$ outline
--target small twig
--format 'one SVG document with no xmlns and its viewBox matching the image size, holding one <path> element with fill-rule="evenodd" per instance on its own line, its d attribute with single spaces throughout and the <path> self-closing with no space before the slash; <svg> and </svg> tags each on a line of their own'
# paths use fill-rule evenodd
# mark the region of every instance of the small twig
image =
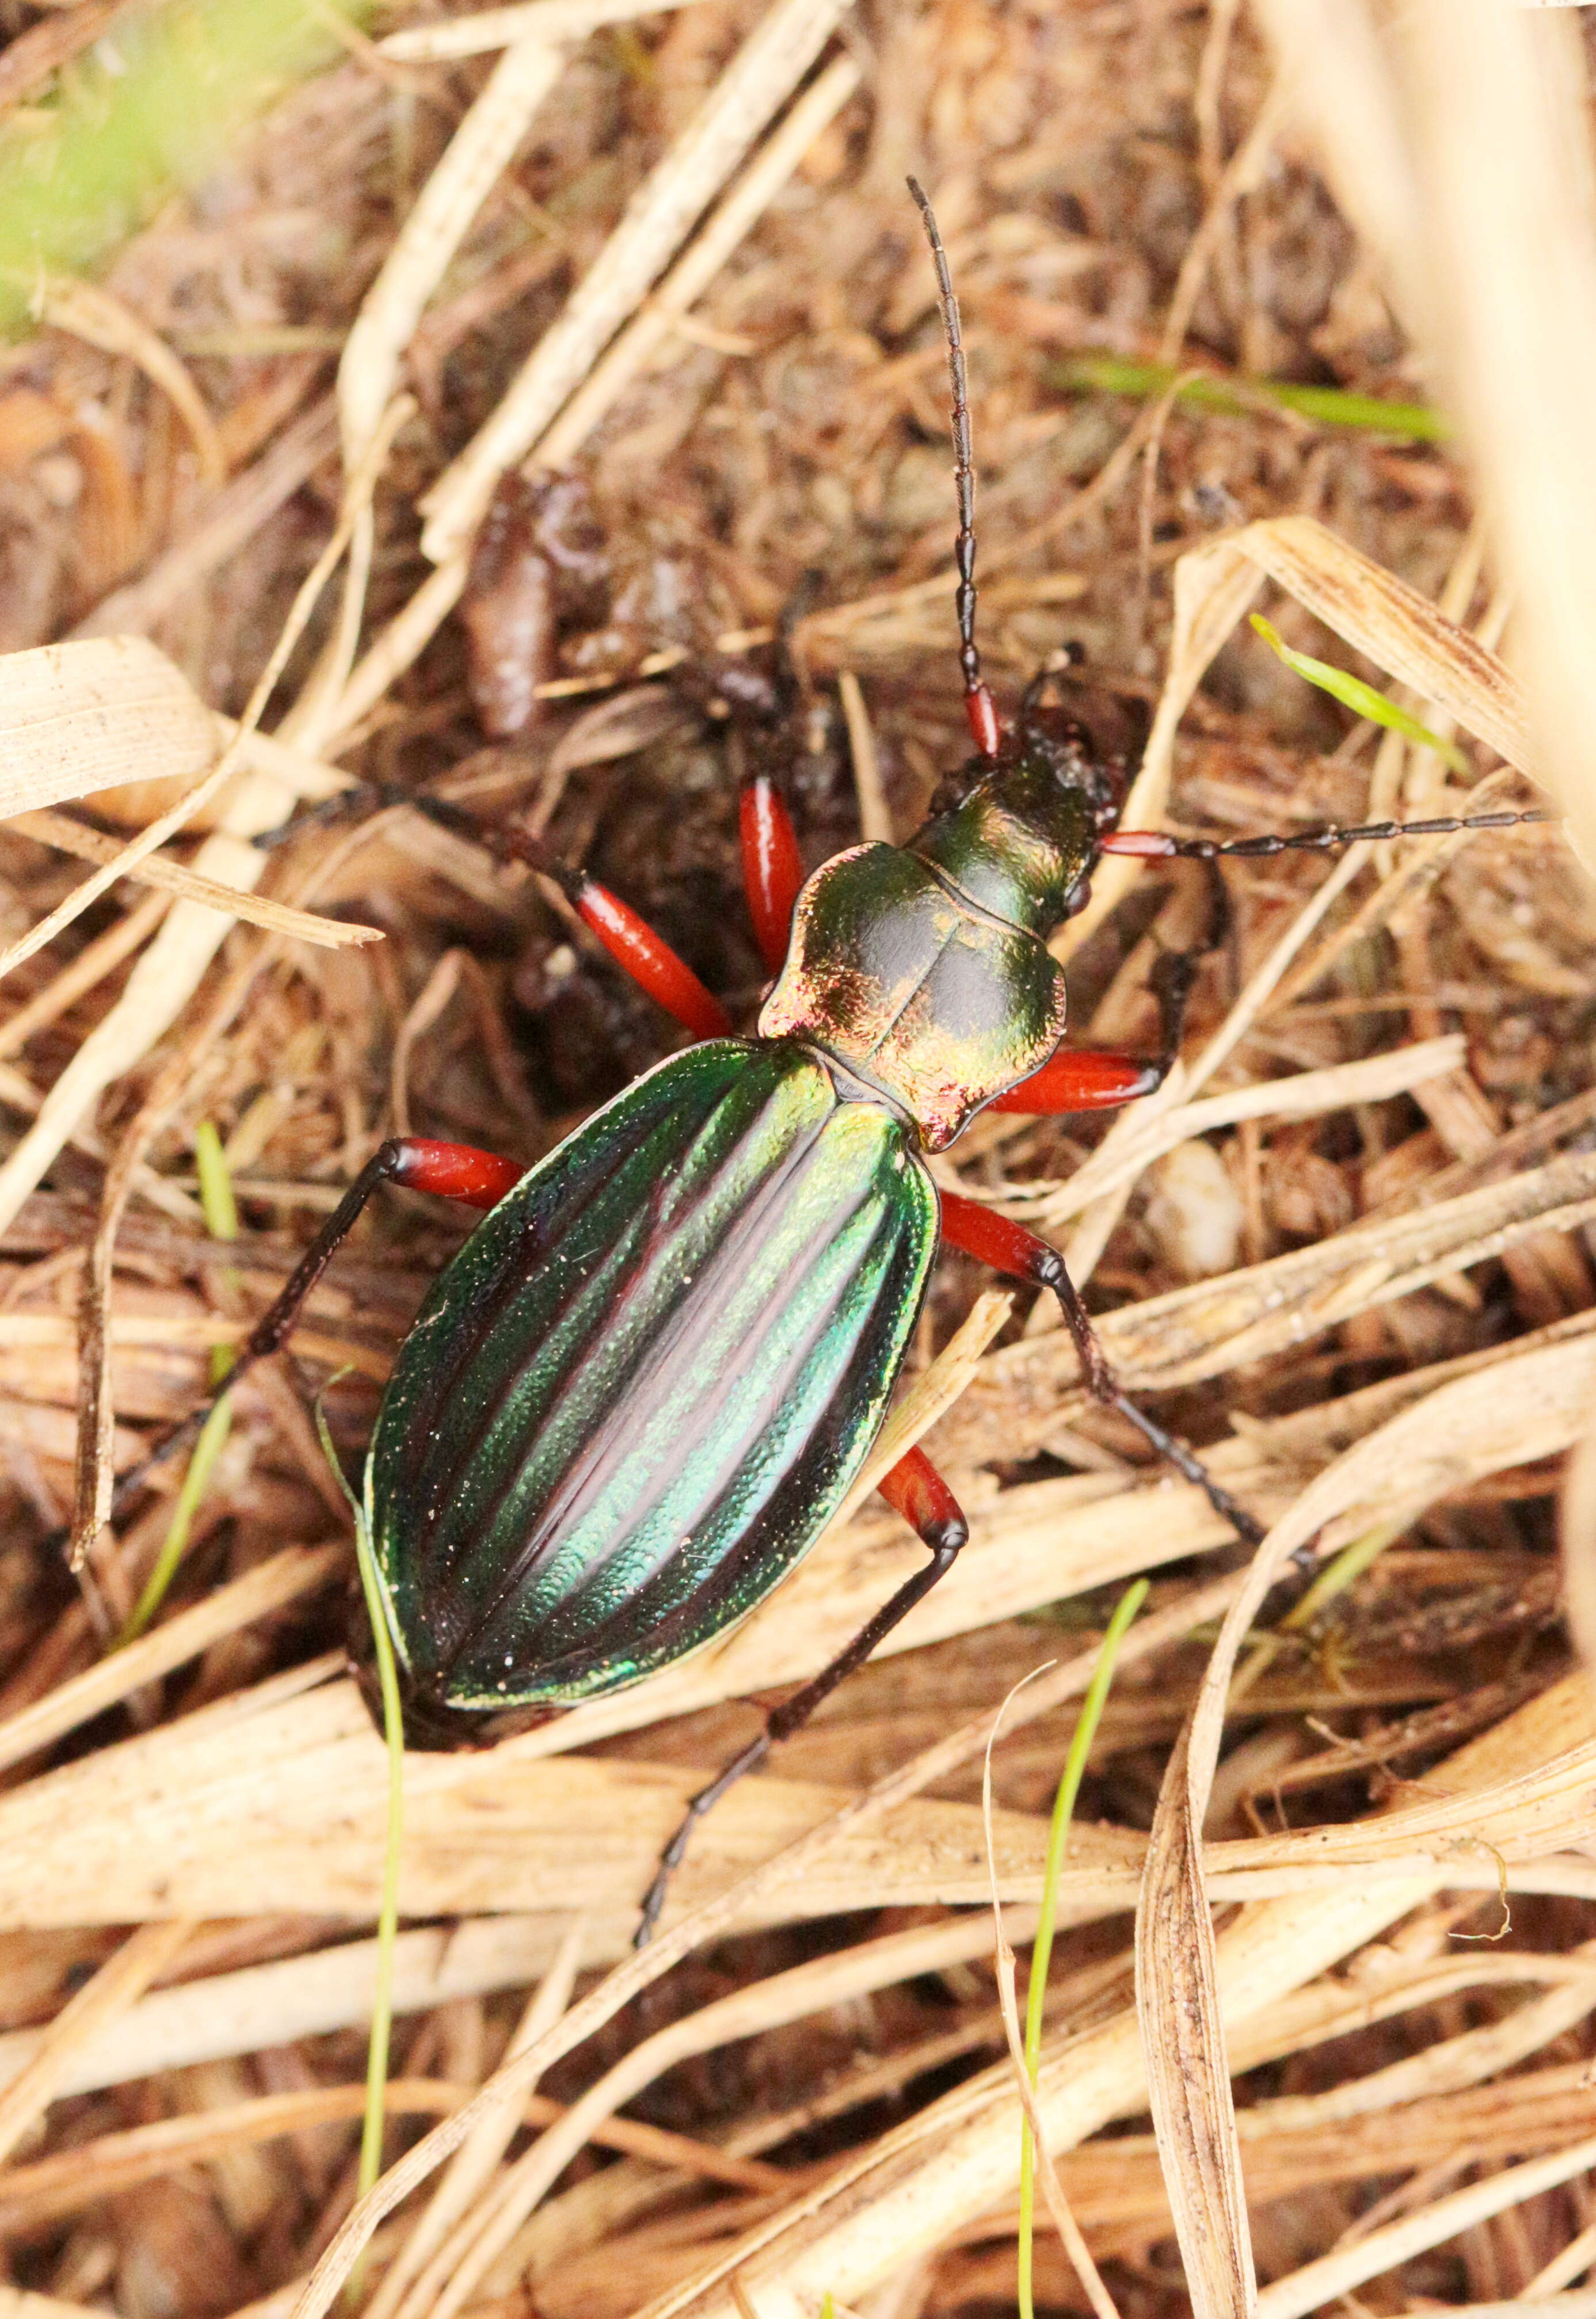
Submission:
<svg viewBox="0 0 1596 2319">
<path fill-rule="evenodd" d="M 894 835 L 891 817 L 883 789 L 871 724 L 861 685 L 852 668 L 842 669 L 837 681 L 848 735 L 862 838 L 891 843 Z"/>
<path fill-rule="evenodd" d="M 500 477 L 528 452 L 622 322 L 631 315 L 696 219 L 814 61 L 848 5 L 848 0 L 775 0 L 731 63 L 721 72 L 694 120 L 638 190 L 605 248 L 492 414 L 424 499 L 423 551 L 437 564 L 451 561 L 476 528 Z"/>
<path fill-rule="evenodd" d="M 150 856 L 125 873 L 131 880 L 203 904 L 230 916 L 324 948 L 356 947 L 383 938 L 381 928 L 330 919 L 224 885 L 161 856 Z M 20 834 L 83 860 L 104 864 L 120 862 L 125 850 L 112 837 L 48 809 L 15 816 L 10 826 Z"/>
<path fill-rule="evenodd" d="M 521 0 L 519 4 L 488 8 L 391 34 L 377 43 L 378 53 L 401 61 L 442 62 L 535 39 L 552 44 L 575 42 L 600 27 L 661 11 L 660 0 Z M 671 6 L 689 5 L 689 0 L 670 0 Z"/>
</svg>

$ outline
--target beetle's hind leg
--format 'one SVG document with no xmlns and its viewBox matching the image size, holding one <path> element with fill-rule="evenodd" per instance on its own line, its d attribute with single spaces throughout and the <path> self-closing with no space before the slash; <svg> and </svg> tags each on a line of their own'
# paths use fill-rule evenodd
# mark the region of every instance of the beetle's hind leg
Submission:
<svg viewBox="0 0 1596 2319">
<path fill-rule="evenodd" d="M 969 1538 L 969 1524 L 951 1489 L 920 1449 L 909 1450 L 878 1484 L 882 1496 L 910 1523 L 930 1552 L 931 1560 L 905 1582 L 857 1634 L 816 1675 L 767 1716 L 764 1728 L 691 1801 L 662 1855 L 658 1870 L 645 1899 L 633 1945 L 645 1946 L 656 1926 L 672 1877 L 684 1857 L 693 1829 L 735 1783 L 766 1762 L 772 1746 L 800 1730 L 834 1689 L 870 1657 L 879 1643 L 946 1573 Z"/>
<path fill-rule="evenodd" d="M 1156 1450 L 1204 1492 L 1216 1511 L 1251 1546 L 1262 1541 L 1264 1527 L 1222 1485 L 1193 1452 L 1122 1392 L 1060 1252 L 1025 1228 L 978 1203 L 945 1192 L 942 1198 L 942 1228 L 944 1241 L 1005 1274 L 1034 1282 L 1056 1294 L 1080 1358 L 1084 1383 L 1095 1399 L 1127 1418 Z"/>
</svg>

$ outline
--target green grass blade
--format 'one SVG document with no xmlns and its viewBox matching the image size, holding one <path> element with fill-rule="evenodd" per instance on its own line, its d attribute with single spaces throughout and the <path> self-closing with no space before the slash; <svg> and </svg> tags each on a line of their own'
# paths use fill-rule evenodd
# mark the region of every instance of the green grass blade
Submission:
<svg viewBox="0 0 1596 2319">
<path fill-rule="evenodd" d="M 1432 732 L 1412 715 L 1353 674 L 1289 647 L 1267 618 L 1256 613 L 1249 616 L 1251 627 L 1289 668 L 1314 687 L 1326 692 L 1360 717 L 1437 752 L 1452 770 L 1466 777 L 1469 765 L 1460 748 Z"/>
<path fill-rule="evenodd" d="M 1126 1592 L 1113 1612 L 1072 1737 L 1053 1806 L 1040 1911 L 1028 1980 L 1023 2051 L 1026 2071 L 1033 2089 L 1037 2080 L 1059 1879 L 1066 1854 L 1074 1808 L 1112 1681 L 1120 1645 L 1148 1596 L 1149 1581 L 1139 1578 Z M 1033 2246 L 1035 2148 L 1028 2119 L 1022 2125 L 1017 2298 L 1020 2319 L 1033 2319 Z"/>
<path fill-rule="evenodd" d="M 374 1554 L 365 1508 L 350 1489 L 330 1435 L 323 1406 L 319 1400 L 314 1414 L 324 1454 L 352 1510 L 360 1583 L 373 1636 L 388 1759 L 388 1810 L 383 1878 L 377 1926 L 377 1966 L 367 2061 L 366 2096 L 359 2160 L 357 2196 L 365 2197 L 380 2174 L 391 2041 L 403 1800 L 403 1724 L 395 1655 Z"/>
<path fill-rule="evenodd" d="M 230 1431 L 231 1404 L 224 1399 L 211 1411 L 192 1453 L 160 1550 L 143 1589 L 117 1638 L 117 1647 L 125 1647 L 144 1631 L 157 1612 L 186 1552 L 194 1515 Z"/>
<path fill-rule="evenodd" d="M 1177 389 L 1177 401 L 1233 416 L 1262 407 L 1288 411 L 1323 425 L 1429 442 L 1448 440 L 1453 430 L 1444 414 L 1426 405 L 1397 402 L 1344 390 L 1245 375 L 1233 381 L 1200 375 L 1186 377 Z M 1065 392 L 1093 392 L 1150 401 L 1168 392 L 1180 375 L 1172 366 L 1126 361 L 1109 355 L 1087 354 L 1044 367 L 1047 383 Z"/>
<path fill-rule="evenodd" d="M 173 187 L 194 184 L 226 157 L 240 129 L 289 85 L 338 55 L 338 43 L 325 17 L 335 13 L 357 23 L 369 10 L 370 0 L 174 0 L 174 5 L 118 23 L 112 58 L 85 57 L 63 81 L 63 95 L 0 132 L 0 332 L 28 328 L 31 302 L 41 276 L 90 270 L 141 224 Z"/>
<path fill-rule="evenodd" d="M 239 1220 L 230 1166 L 218 1131 L 211 1120 L 199 1121 L 194 1132 L 194 1152 L 200 1197 L 207 1229 L 212 1238 L 232 1241 L 239 1236 Z"/>
<path fill-rule="evenodd" d="M 230 1431 L 230 1403 L 223 1400 L 210 1412 L 190 1458 L 162 1545 L 142 1592 L 116 1640 L 116 1647 L 125 1647 L 145 1630 L 158 1611 L 186 1551 L 195 1513 Z M 195 1154 L 202 1206 L 208 1232 L 213 1239 L 230 1241 L 239 1237 L 239 1216 L 228 1161 L 215 1124 L 205 1119 L 195 1129 Z M 223 1383 L 234 1358 L 228 1347 L 212 1348 L 210 1373 L 213 1388 Z M 239 1276 L 230 1270 L 227 1277 L 235 1283 Z"/>
</svg>

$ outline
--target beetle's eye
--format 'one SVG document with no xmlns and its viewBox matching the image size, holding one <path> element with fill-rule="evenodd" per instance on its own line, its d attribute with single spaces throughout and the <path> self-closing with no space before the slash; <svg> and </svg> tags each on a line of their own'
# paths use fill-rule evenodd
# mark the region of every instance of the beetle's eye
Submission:
<svg viewBox="0 0 1596 2319">
<path fill-rule="evenodd" d="M 1065 907 L 1065 917 L 1069 918 L 1079 914 L 1087 906 L 1090 899 L 1091 894 L 1090 880 L 1083 877 L 1077 883 L 1067 898 Z"/>
</svg>

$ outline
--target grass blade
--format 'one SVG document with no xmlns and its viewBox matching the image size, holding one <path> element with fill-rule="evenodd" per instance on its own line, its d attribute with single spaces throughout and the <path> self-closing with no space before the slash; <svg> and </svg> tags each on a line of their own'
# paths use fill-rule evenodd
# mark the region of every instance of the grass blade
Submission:
<svg viewBox="0 0 1596 2319">
<path fill-rule="evenodd" d="M 1040 1911 L 1028 1981 L 1024 2041 L 1024 2064 L 1032 2085 L 1036 2086 L 1059 1887 L 1073 1812 L 1096 1729 L 1109 1692 L 1120 1644 L 1148 1597 L 1149 1583 L 1143 1577 L 1125 1591 L 1109 1621 L 1097 1663 L 1073 1733 L 1053 1807 Z M 1032 2258 L 1036 2152 L 1033 2134 L 1028 2119 L 1022 2126 L 1017 2299 L 1021 2319 L 1033 2319 Z"/>
<path fill-rule="evenodd" d="M 1267 618 L 1256 613 L 1249 616 L 1251 627 L 1289 668 L 1314 687 L 1328 693 L 1356 714 L 1437 752 L 1452 770 L 1466 777 L 1469 766 L 1460 748 L 1432 732 L 1412 715 L 1353 674 L 1288 646 Z"/>
</svg>

